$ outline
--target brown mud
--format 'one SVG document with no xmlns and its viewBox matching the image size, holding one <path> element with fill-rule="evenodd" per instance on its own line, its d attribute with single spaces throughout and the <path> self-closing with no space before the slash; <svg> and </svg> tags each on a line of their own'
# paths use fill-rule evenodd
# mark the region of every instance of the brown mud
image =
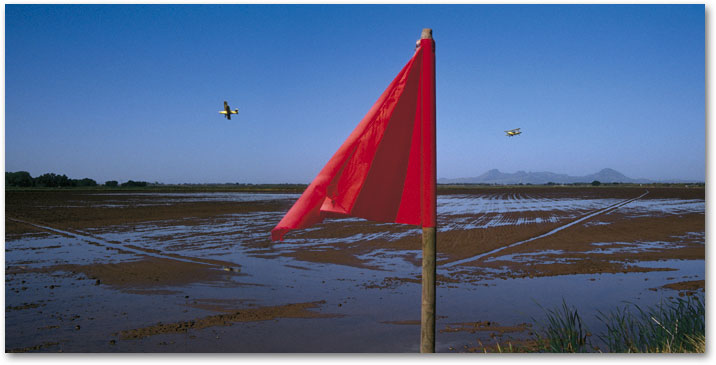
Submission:
<svg viewBox="0 0 716 365">
<path fill-rule="evenodd" d="M 692 295 L 698 292 L 705 292 L 705 280 L 694 280 L 690 281 L 683 281 L 674 283 L 666 284 L 660 288 L 675 290 L 679 292 L 679 296 Z"/>
<path fill-rule="evenodd" d="M 6 191 L 6 226 L 9 218 L 41 223 L 59 229 L 81 229 L 102 227 L 116 225 L 131 226 L 135 224 L 151 222 L 160 225 L 179 220 L 186 225 L 196 223 L 201 219 L 213 218 L 220 215 L 287 209 L 291 206 L 285 202 L 265 201 L 252 202 L 248 204 L 222 201 L 196 202 L 177 202 L 167 203 L 166 199 L 160 196 L 144 195 L 135 195 L 131 192 L 106 194 L 81 191 L 70 191 L 54 190 L 52 191 Z M 38 229 L 10 223 L 9 234 L 24 233 Z"/>
<path fill-rule="evenodd" d="M 310 311 L 309 309 L 316 308 L 325 303 L 325 301 L 319 301 L 317 302 L 289 304 L 287 305 L 244 309 L 228 314 L 222 314 L 204 317 L 193 320 L 166 324 L 160 323 L 148 327 L 126 330 L 122 331 L 118 333 L 119 337 L 124 340 L 141 338 L 160 334 L 179 333 L 184 333 L 190 330 L 196 330 L 209 327 L 224 326 L 230 326 L 234 323 L 241 322 L 251 322 L 272 320 L 278 318 L 330 318 L 338 316 L 334 314 L 326 314 Z"/>
<path fill-rule="evenodd" d="M 703 232 L 705 228 L 705 215 L 701 213 L 642 217 L 630 217 L 616 210 L 596 217 L 549 236 L 507 249 L 463 265 L 491 269 L 507 269 L 509 277 L 523 277 L 596 273 L 641 272 L 655 269 L 640 268 L 635 262 L 674 259 L 704 259 L 705 248 L 702 242 L 686 242 L 680 237 L 689 232 Z M 284 201 L 234 202 L 191 202 L 167 204 L 163 198 L 149 195 L 110 195 L 73 191 L 7 191 L 6 196 L 6 230 L 8 238 L 24 234 L 48 234 L 42 229 L 15 221 L 19 219 L 60 229 L 83 229 L 151 222 L 160 225 L 179 220 L 185 225 L 223 215 L 250 212 L 289 210 L 290 204 Z M 467 258 L 544 234 L 569 222 L 564 211 L 525 211 L 500 214 L 505 221 L 513 222 L 521 218 L 531 223 L 506 225 L 486 228 L 444 231 L 438 233 L 439 264 Z M 267 258 L 278 255 L 316 263 L 331 263 L 364 268 L 376 268 L 358 256 L 380 249 L 414 252 L 421 249 L 419 233 L 392 240 L 381 238 L 337 243 L 333 245 L 307 246 L 268 255 L 265 249 L 281 244 L 271 242 L 267 232 L 266 238 L 252 243 L 258 250 L 255 256 Z M 647 189 L 634 187 L 625 188 L 617 187 L 584 188 L 576 187 L 525 187 L 506 192 L 504 188 L 441 188 L 440 194 L 463 194 L 526 197 L 546 199 L 594 199 L 599 198 L 630 199 L 640 195 Z M 180 278 L 193 276 L 200 280 L 216 277 L 211 270 L 197 270 L 203 266 L 193 263 L 178 262 L 160 265 L 152 272 L 142 272 L 140 264 L 125 263 L 131 270 L 117 270 L 110 266 L 76 268 L 92 276 L 111 277 L 110 283 L 126 283 L 134 281 L 141 286 L 153 281 L 164 282 L 170 277 Z M 346 237 L 361 234 L 369 236 L 373 233 L 403 233 L 417 227 L 402 225 L 380 225 L 366 221 L 343 222 L 327 220 L 316 230 L 290 232 L 294 237 L 307 240 Z M 704 188 L 649 188 L 649 193 L 641 199 L 705 199 Z M 674 244 L 643 250 L 617 251 L 606 254 L 596 253 L 594 243 L 620 243 L 633 244 L 644 241 L 661 241 Z M 538 253 L 531 262 L 503 261 L 500 256 Z M 420 258 L 413 253 L 406 253 L 404 259 L 420 266 Z M 217 260 L 193 259 L 221 266 L 231 265 Z M 571 211 L 578 219 L 589 211 Z M 197 275 L 174 275 L 179 272 L 203 272 Z M 589 226 L 585 223 L 597 220 L 602 224 Z M 127 247 L 161 253 L 127 244 Z M 463 218 L 467 215 L 458 215 L 447 219 Z M 549 218 L 560 217 L 556 222 L 550 222 Z M 535 218 L 542 218 L 542 223 L 534 223 Z"/>
<path fill-rule="evenodd" d="M 180 286 L 200 282 L 210 282 L 227 281 L 229 276 L 237 274 L 218 269 L 214 266 L 204 264 L 152 257 L 147 257 L 141 260 L 116 263 L 102 263 L 86 265 L 59 265 L 48 267 L 46 271 L 62 271 L 74 273 L 80 273 L 100 284 L 108 285 L 122 289 L 136 288 L 143 289 L 170 286 Z"/>
<path fill-rule="evenodd" d="M 703 243 L 682 238 L 687 232 L 704 232 L 705 219 L 703 214 L 688 214 L 679 216 L 626 218 L 618 219 L 613 215 L 610 224 L 600 225 L 576 225 L 547 237 L 528 242 L 522 245 L 502 250 L 493 255 L 489 255 L 464 265 L 490 269 L 509 269 L 509 277 L 543 276 L 606 273 L 659 271 L 665 269 L 638 267 L 638 261 L 681 260 L 703 260 L 705 256 L 705 247 Z M 663 242 L 657 247 L 639 248 L 639 242 Z M 516 257 L 526 258 L 516 261 Z M 506 260 L 500 257 L 512 257 Z M 602 244 L 595 247 L 595 243 Z"/>
<path fill-rule="evenodd" d="M 421 325 L 421 321 L 419 320 L 401 320 L 397 321 L 384 321 L 380 323 L 399 325 L 411 325 L 409 326 L 417 325 Z"/>
<path fill-rule="evenodd" d="M 438 286 L 475 282 L 487 279 L 641 272 L 672 270 L 667 267 L 646 267 L 640 262 L 671 260 L 705 260 L 705 213 L 656 214 L 635 217 L 617 208 L 549 235 L 455 266 L 451 271 L 438 275 Z M 285 212 L 291 207 L 291 200 L 239 202 L 214 201 L 170 202 L 158 196 L 129 194 L 111 195 L 62 190 L 56 191 L 6 191 L 6 241 L 64 235 L 38 226 L 45 226 L 71 233 L 75 237 L 99 231 L 133 232 L 138 225 L 173 226 L 211 225 L 229 215 L 256 212 Z M 183 234 L 188 239 L 170 250 L 158 244 L 149 248 L 130 242 L 107 242 L 107 247 L 134 258 L 120 262 L 64 263 L 36 267 L 33 260 L 6 263 L 6 295 L 21 295 L 27 289 L 26 274 L 44 274 L 74 276 L 88 279 L 96 286 L 128 293 L 159 296 L 178 295 L 177 288 L 199 283 L 242 285 L 235 282 L 236 277 L 246 275 L 240 263 L 176 254 L 174 249 L 192 249 L 191 234 Z M 335 264 L 371 270 L 385 270 L 365 255 L 400 257 L 415 267 L 415 272 L 355 283 L 359 289 L 393 289 L 406 283 L 419 284 L 421 238 L 418 227 L 362 221 L 327 220 L 312 230 L 290 232 L 288 237 L 305 243 L 326 239 L 331 243 L 313 245 L 294 245 L 288 250 L 282 243 L 270 241 L 270 234 L 242 243 L 252 257 L 266 258 L 287 257 L 308 263 Z M 438 266 L 482 254 L 542 235 L 593 212 L 574 208 L 569 211 L 524 211 L 499 213 L 505 225 L 482 228 L 439 231 L 437 238 Z M 212 327 L 230 326 L 234 323 L 266 321 L 282 318 L 324 318 L 338 315 L 312 311 L 326 302 L 316 301 L 257 307 L 253 297 L 231 301 L 192 297 L 192 305 L 186 301 L 180 305 L 221 314 L 121 330 L 118 334 L 122 340 L 139 339 L 161 334 L 180 333 Z M 597 188 L 528 187 L 510 188 L 439 188 L 440 194 L 545 199 L 632 199 L 642 194 L 646 188 L 601 187 Z M 499 346 L 466 347 L 460 351 L 499 351 L 500 336 L 530 332 L 529 324 L 506 326 L 490 321 L 452 323 L 441 329 L 441 333 L 489 333 Z M 649 194 L 641 199 L 705 199 L 704 188 L 649 188 Z M 6 307 L 7 315 L 47 309 L 51 305 L 47 297 Z M 706 290 L 704 279 L 667 284 L 659 288 L 688 293 Z M 457 221 L 491 220 L 495 212 L 439 216 L 439 225 Z M 38 340 L 34 343 L 23 343 L 7 352 L 46 351 L 58 342 Z M 25 249 L 38 255 L 59 248 L 56 243 Z M 381 322 L 396 325 L 420 324 L 410 321 Z M 302 271 L 313 270 L 296 264 L 286 266 Z M 176 237 L 156 237 L 158 243 Z M 402 234 L 402 238 L 392 238 L 391 234 Z M 521 343 L 526 349 L 535 344 Z M 129 249 L 147 254 L 133 254 Z M 57 330 L 49 324 L 47 331 Z M 102 243 L 83 242 L 94 246 Z M 367 238 L 349 240 L 353 236 Z M 215 237 L 220 241 L 222 232 Z"/>
<path fill-rule="evenodd" d="M 617 209 L 597 216 L 553 234 L 512 248 L 508 248 L 463 265 L 489 269 L 504 269 L 510 273 L 500 275 L 513 278 L 526 277 L 583 274 L 641 272 L 667 270 L 663 269 L 640 267 L 634 262 L 682 259 L 686 260 L 705 259 L 705 247 L 702 240 L 694 242 L 683 238 L 688 232 L 705 232 L 705 217 L 703 213 L 641 217 L 630 217 Z M 582 210 L 576 218 L 562 219 L 555 223 L 530 223 L 474 229 L 439 232 L 437 236 L 439 261 L 438 265 L 482 254 L 507 245 L 542 235 L 590 213 Z M 349 259 L 379 248 L 397 250 L 420 250 L 420 235 L 416 234 L 394 240 L 378 239 L 342 243 L 335 249 L 324 247 L 307 247 L 281 254 L 314 262 L 329 262 L 364 267 L 365 263 Z M 348 237 L 359 232 L 369 234 L 375 231 L 402 232 L 409 228 L 402 226 L 377 226 L 368 222 L 350 222 L 343 224 L 323 224 L 322 229 L 305 233 L 296 233 L 297 237 L 304 239 L 327 237 Z M 667 199 L 703 198 L 703 189 L 656 189 L 643 198 Z M 501 214 L 505 220 L 512 221 L 523 218 L 531 222 L 537 217 L 545 219 L 564 213 L 559 211 L 515 212 Z M 595 189 L 599 192 L 613 193 L 606 196 L 630 199 L 640 195 L 645 191 L 640 189 Z M 566 188 L 560 198 L 584 196 L 594 199 L 594 191 Z M 528 262 L 503 261 L 499 259 L 502 255 L 539 254 Z M 666 242 L 656 248 L 625 250 L 631 246 L 638 246 L 638 242 Z M 597 252 L 601 249 L 622 248 L 608 253 Z M 609 246 L 595 246 L 594 243 L 614 243 Z M 420 266 L 419 258 L 414 258 L 410 262 Z M 587 224 L 598 220 L 601 224 L 596 225 Z M 545 191 L 538 189 L 531 194 Z M 491 277 L 485 273 L 482 278 Z M 560 253 L 540 253 L 554 251 Z"/>
<path fill-rule="evenodd" d="M 529 323 L 524 323 L 517 325 L 505 326 L 495 322 L 487 321 L 478 321 L 476 322 L 454 323 L 450 325 L 446 326 L 446 328 L 440 330 L 441 333 L 448 332 L 465 332 L 474 333 L 480 331 L 496 332 L 502 334 L 509 332 L 522 332 L 527 331 L 532 327 Z"/>
<path fill-rule="evenodd" d="M 462 349 L 450 348 L 451 351 L 472 353 L 479 352 L 491 353 L 510 352 L 533 352 L 537 350 L 537 344 L 533 338 L 532 324 L 526 323 L 522 323 L 515 325 L 502 325 L 498 323 L 490 321 L 478 321 L 474 322 L 453 323 L 438 332 L 445 333 L 466 332 L 472 334 L 480 332 L 487 333 L 490 339 L 488 343 L 484 343 L 479 340 L 477 342 L 478 346 L 470 345 L 464 345 Z"/>
</svg>

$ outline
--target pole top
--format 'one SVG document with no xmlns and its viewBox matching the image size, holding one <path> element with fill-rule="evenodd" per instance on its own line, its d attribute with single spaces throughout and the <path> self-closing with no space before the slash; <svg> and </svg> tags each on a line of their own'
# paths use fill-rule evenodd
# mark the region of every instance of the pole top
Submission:
<svg viewBox="0 0 716 365">
<path fill-rule="evenodd" d="M 432 34 L 432 29 L 430 28 L 423 28 L 421 36 L 421 39 L 433 39 Z"/>
</svg>

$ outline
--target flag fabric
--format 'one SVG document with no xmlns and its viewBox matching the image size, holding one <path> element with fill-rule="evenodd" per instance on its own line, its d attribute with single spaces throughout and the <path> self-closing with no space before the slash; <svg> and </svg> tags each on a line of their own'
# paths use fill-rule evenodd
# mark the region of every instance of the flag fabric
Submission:
<svg viewBox="0 0 716 365">
<path fill-rule="evenodd" d="M 279 223 L 272 231 L 272 240 L 282 240 L 287 231 L 309 227 L 322 221 L 327 217 L 358 217 L 373 221 L 401 223 L 435 228 L 436 217 L 435 116 L 435 52 L 433 39 L 420 39 L 415 53 L 342 145 Z"/>
</svg>

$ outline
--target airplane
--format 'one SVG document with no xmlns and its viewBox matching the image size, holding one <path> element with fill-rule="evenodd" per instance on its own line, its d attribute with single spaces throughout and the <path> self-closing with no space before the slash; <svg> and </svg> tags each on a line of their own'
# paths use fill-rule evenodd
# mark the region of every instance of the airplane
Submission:
<svg viewBox="0 0 716 365">
<path fill-rule="evenodd" d="M 238 114 L 238 108 L 234 110 L 231 110 L 227 102 L 225 100 L 224 102 L 224 109 L 223 111 L 219 111 L 219 113 L 224 114 L 225 118 L 229 120 L 231 119 L 231 114 Z"/>
<path fill-rule="evenodd" d="M 518 128 L 514 129 L 505 131 L 507 136 L 512 137 L 521 134 L 520 128 Z"/>
</svg>

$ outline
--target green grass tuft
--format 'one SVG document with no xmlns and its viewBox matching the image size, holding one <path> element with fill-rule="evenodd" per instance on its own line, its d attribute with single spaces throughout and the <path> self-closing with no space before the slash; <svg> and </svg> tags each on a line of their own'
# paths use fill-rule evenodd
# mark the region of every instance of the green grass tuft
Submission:
<svg viewBox="0 0 716 365">
<path fill-rule="evenodd" d="M 536 332 L 535 335 L 540 351 L 545 352 L 572 353 L 583 352 L 587 352 L 588 346 L 588 338 L 589 334 L 584 326 L 576 308 L 569 307 L 564 299 L 561 308 L 550 310 L 545 310 L 547 321 L 542 334 Z"/>
<path fill-rule="evenodd" d="M 640 353 L 655 352 L 662 353 L 703 352 L 705 348 L 705 308 L 703 299 L 699 296 L 691 296 L 686 299 L 678 299 L 660 303 L 656 307 L 644 309 L 634 304 L 632 311 L 627 307 L 605 314 L 600 312 L 597 317 L 607 326 L 607 333 L 599 337 L 607 345 L 610 352 L 623 352 Z"/>
<path fill-rule="evenodd" d="M 679 353 L 690 352 L 701 353 L 705 352 L 705 314 L 704 297 L 696 295 L 683 299 L 677 299 L 663 302 L 656 306 L 643 309 L 637 305 L 633 304 L 605 313 L 599 312 L 596 318 L 607 326 L 606 332 L 597 336 L 607 348 L 602 349 L 593 345 L 590 340 L 591 335 L 583 323 L 576 308 L 569 307 L 564 299 L 561 308 L 544 311 L 547 319 L 543 324 L 541 330 L 535 332 L 539 352 L 551 352 L 568 353 L 593 351 L 643 353 Z"/>
</svg>

